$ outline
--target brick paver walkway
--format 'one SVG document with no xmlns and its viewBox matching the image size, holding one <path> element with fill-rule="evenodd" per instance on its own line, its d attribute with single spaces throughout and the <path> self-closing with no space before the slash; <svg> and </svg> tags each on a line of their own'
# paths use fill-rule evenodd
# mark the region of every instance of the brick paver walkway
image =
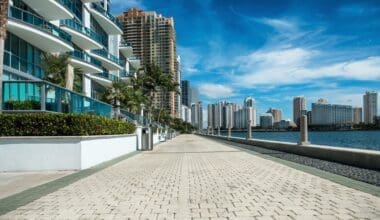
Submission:
<svg viewBox="0 0 380 220">
<path fill-rule="evenodd" d="M 79 218 L 88 219 L 174 219 L 308 219 L 380 219 L 380 198 L 332 182 L 266 159 L 226 146 L 214 141 L 193 135 L 182 135 L 171 141 L 160 145 L 154 152 L 144 152 L 103 170 L 6 214 L 0 218 L 5 219 L 13 218 L 20 219 L 26 218 L 45 219 L 75 219 Z"/>
</svg>

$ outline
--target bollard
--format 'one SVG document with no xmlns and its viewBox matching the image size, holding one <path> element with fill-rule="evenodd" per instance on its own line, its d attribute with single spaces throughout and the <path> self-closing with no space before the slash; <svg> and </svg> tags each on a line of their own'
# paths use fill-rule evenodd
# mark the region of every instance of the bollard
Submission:
<svg viewBox="0 0 380 220">
<path fill-rule="evenodd" d="M 228 139 L 232 138 L 231 137 L 231 127 L 229 127 L 228 130 Z"/>
<path fill-rule="evenodd" d="M 306 115 L 302 115 L 300 119 L 300 142 L 299 140 L 298 145 L 307 145 L 309 144 L 308 139 L 308 130 L 307 117 Z"/>
<path fill-rule="evenodd" d="M 246 139 L 248 140 L 252 139 L 252 131 L 251 124 L 251 120 L 248 120 L 248 124 L 247 135 Z"/>
<path fill-rule="evenodd" d="M 218 136 L 221 136 L 220 131 L 220 126 L 218 124 Z"/>
</svg>

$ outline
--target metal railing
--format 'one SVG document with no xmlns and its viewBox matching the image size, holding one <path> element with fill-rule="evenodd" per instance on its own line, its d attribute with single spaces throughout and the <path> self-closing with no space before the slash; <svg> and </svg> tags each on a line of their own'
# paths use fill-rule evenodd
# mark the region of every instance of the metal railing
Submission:
<svg viewBox="0 0 380 220">
<path fill-rule="evenodd" d="M 122 24 L 120 23 L 118 19 L 109 13 L 102 7 L 98 4 L 94 3 L 92 3 L 92 8 L 106 17 L 114 23 L 121 29 L 123 28 Z"/>
<path fill-rule="evenodd" d="M 77 50 L 76 50 L 72 52 L 69 52 L 70 55 L 75 58 L 81 60 L 90 64 L 92 64 L 98 67 L 101 67 L 101 62 L 93 58 L 87 54 L 81 51 Z"/>
<path fill-rule="evenodd" d="M 119 77 L 115 75 L 111 74 L 107 72 L 103 72 L 99 73 L 93 74 L 98 77 L 99 77 L 112 81 L 118 81 L 119 79 Z"/>
<path fill-rule="evenodd" d="M 61 20 L 60 23 L 61 26 L 66 26 L 83 34 L 96 41 L 97 42 L 102 44 L 105 45 L 105 41 L 104 37 L 103 37 L 89 28 L 85 27 L 81 24 L 75 21 L 70 19 L 65 19 L 67 20 Z"/>
<path fill-rule="evenodd" d="M 87 113 L 107 117 L 111 117 L 112 110 L 112 106 L 98 100 L 87 97 L 75 92 L 66 89 L 46 81 L 34 81 L 22 80 L 18 81 L 3 81 L 3 111 L 43 111 L 67 113 Z"/>
<path fill-rule="evenodd" d="M 94 49 L 96 50 L 91 50 L 91 52 L 95 54 L 105 58 L 111 61 L 112 62 L 116 63 L 118 65 L 122 65 L 126 63 L 124 62 L 115 56 L 107 52 L 106 50 L 102 49 Z"/>
<path fill-rule="evenodd" d="M 71 36 L 59 28 L 47 21 L 42 18 L 22 9 L 14 7 L 15 6 L 10 6 L 8 16 L 10 19 L 14 19 L 20 22 L 25 23 L 34 27 L 40 30 L 50 34 L 58 38 L 59 38 L 69 44 L 72 45 L 71 40 Z"/>
</svg>

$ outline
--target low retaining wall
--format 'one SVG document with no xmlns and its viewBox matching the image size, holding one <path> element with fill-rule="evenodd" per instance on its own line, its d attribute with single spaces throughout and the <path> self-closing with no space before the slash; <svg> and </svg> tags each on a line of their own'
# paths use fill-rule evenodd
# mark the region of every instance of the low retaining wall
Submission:
<svg viewBox="0 0 380 220">
<path fill-rule="evenodd" d="M 92 136 L 66 137 L 62 136 L 58 137 L 0 137 L 0 171 L 29 171 L 52 170 L 78 170 L 85 169 L 120 156 L 136 151 L 137 141 L 136 135 L 109 135 L 105 136 Z"/>
<path fill-rule="evenodd" d="M 233 137 L 229 138 L 224 136 L 218 136 L 202 135 L 211 138 L 226 140 L 238 143 L 247 144 L 274 150 L 315 158 L 331 161 L 354 166 L 369 169 L 376 170 L 380 170 L 380 152 L 371 150 L 367 150 L 347 148 L 327 146 L 317 145 L 298 145 L 295 143 L 284 142 L 264 140 L 254 139 L 248 140 L 243 138 L 239 138 Z"/>
</svg>

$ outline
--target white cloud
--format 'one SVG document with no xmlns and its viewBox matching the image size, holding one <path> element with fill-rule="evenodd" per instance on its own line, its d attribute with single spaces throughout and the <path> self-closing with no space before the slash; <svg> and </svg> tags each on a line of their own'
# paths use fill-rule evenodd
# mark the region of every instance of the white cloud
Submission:
<svg viewBox="0 0 380 220">
<path fill-rule="evenodd" d="M 266 18 L 262 18 L 260 19 L 256 19 L 256 21 L 270 26 L 277 30 L 281 32 L 288 31 L 295 31 L 297 30 L 297 26 L 295 23 L 285 19 L 280 19 Z"/>
<path fill-rule="evenodd" d="M 213 98 L 227 98 L 235 95 L 234 91 L 231 87 L 219 84 L 208 83 L 204 83 L 199 86 L 199 90 L 201 94 L 205 95 L 206 97 Z"/>
<path fill-rule="evenodd" d="M 178 46 L 178 53 L 181 57 L 181 65 L 182 71 L 185 76 L 188 76 L 193 75 L 199 73 L 199 71 L 197 67 L 196 66 L 200 60 L 200 56 L 192 49 L 187 47 Z"/>
<path fill-rule="evenodd" d="M 247 56 L 240 57 L 236 63 L 236 67 L 239 73 L 232 76 L 232 80 L 236 86 L 241 86 L 246 87 L 262 85 L 272 85 L 301 84 L 319 82 L 315 80 L 333 78 L 355 80 L 380 80 L 380 57 L 369 57 L 364 59 L 342 62 L 314 67 L 312 62 L 318 62 L 318 56 L 322 53 L 302 48 L 290 48 L 285 49 L 254 52 Z"/>
</svg>

